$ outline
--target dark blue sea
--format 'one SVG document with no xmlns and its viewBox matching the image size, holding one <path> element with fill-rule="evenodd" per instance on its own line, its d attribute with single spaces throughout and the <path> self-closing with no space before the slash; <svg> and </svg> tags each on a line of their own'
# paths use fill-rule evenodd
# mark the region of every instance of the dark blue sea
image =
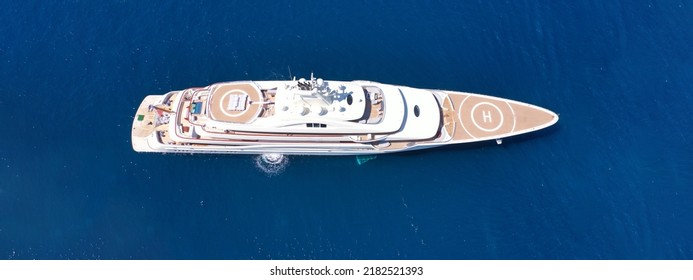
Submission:
<svg viewBox="0 0 693 280">
<path fill-rule="evenodd" d="M 88 1 L 2 1 L 0 9 L 0 259 L 693 259 L 693 3 L 687 1 Z M 290 79 L 289 68 L 296 77 L 316 76 L 334 80 L 368 80 L 419 87 L 483 93 L 542 106 L 560 114 L 560 122 L 550 129 L 506 140 L 500 146 L 493 142 L 381 156 L 360 166 L 353 157 L 292 156 L 283 172 L 268 175 L 257 167 L 253 156 L 145 154 L 132 151 L 130 133 L 134 112 L 145 96 L 223 81 Z"/>
</svg>

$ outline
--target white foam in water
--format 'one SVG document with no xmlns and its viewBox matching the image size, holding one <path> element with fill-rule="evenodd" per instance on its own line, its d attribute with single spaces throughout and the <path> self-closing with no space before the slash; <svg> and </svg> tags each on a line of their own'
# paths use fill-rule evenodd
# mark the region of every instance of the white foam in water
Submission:
<svg viewBox="0 0 693 280">
<path fill-rule="evenodd" d="M 267 154 L 263 154 L 256 157 L 255 161 L 257 168 L 264 172 L 268 176 L 274 176 L 280 174 L 285 170 L 288 163 L 288 157 L 282 154 L 274 153 Z"/>
</svg>

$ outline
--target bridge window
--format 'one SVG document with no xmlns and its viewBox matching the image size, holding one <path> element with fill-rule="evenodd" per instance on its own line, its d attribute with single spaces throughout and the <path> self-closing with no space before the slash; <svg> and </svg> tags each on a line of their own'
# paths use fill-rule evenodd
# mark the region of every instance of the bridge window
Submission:
<svg viewBox="0 0 693 280">
<path fill-rule="evenodd" d="M 417 117 L 419 117 L 420 113 L 420 109 L 418 105 L 415 105 L 414 108 L 414 115 Z"/>
</svg>

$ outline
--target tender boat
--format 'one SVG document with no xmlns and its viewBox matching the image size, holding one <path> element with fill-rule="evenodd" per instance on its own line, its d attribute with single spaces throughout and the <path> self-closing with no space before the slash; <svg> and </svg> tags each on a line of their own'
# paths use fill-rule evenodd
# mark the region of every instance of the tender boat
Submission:
<svg viewBox="0 0 693 280">
<path fill-rule="evenodd" d="M 521 102 L 484 95 L 453 91 L 422 89 L 365 81 L 330 81 L 312 78 L 308 80 L 223 82 L 204 87 L 169 92 L 163 95 L 150 95 L 143 100 L 136 113 L 132 128 L 132 147 L 137 152 L 155 152 L 249 154 L 362 155 L 408 151 L 457 144 L 494 140 L 500 144 L 501 139 L 542 129 L 555 124 L 559 118 L 556 114 L 546 109 Z"/>
</svg>

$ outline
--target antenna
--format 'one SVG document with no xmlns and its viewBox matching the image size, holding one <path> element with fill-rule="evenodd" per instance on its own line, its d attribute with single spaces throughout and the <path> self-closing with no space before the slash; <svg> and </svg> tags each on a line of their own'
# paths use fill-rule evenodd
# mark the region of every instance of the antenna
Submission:
<svg viewBox="0 0 693 280">
<path fill-rule="evenodd" d="M 296 78 L 292 76 L 291 70 L 289 65 L 287 65 L 290 76 L 290 79 L 291 77 L 294 81 L 295 79 Z"/>
</svg>

